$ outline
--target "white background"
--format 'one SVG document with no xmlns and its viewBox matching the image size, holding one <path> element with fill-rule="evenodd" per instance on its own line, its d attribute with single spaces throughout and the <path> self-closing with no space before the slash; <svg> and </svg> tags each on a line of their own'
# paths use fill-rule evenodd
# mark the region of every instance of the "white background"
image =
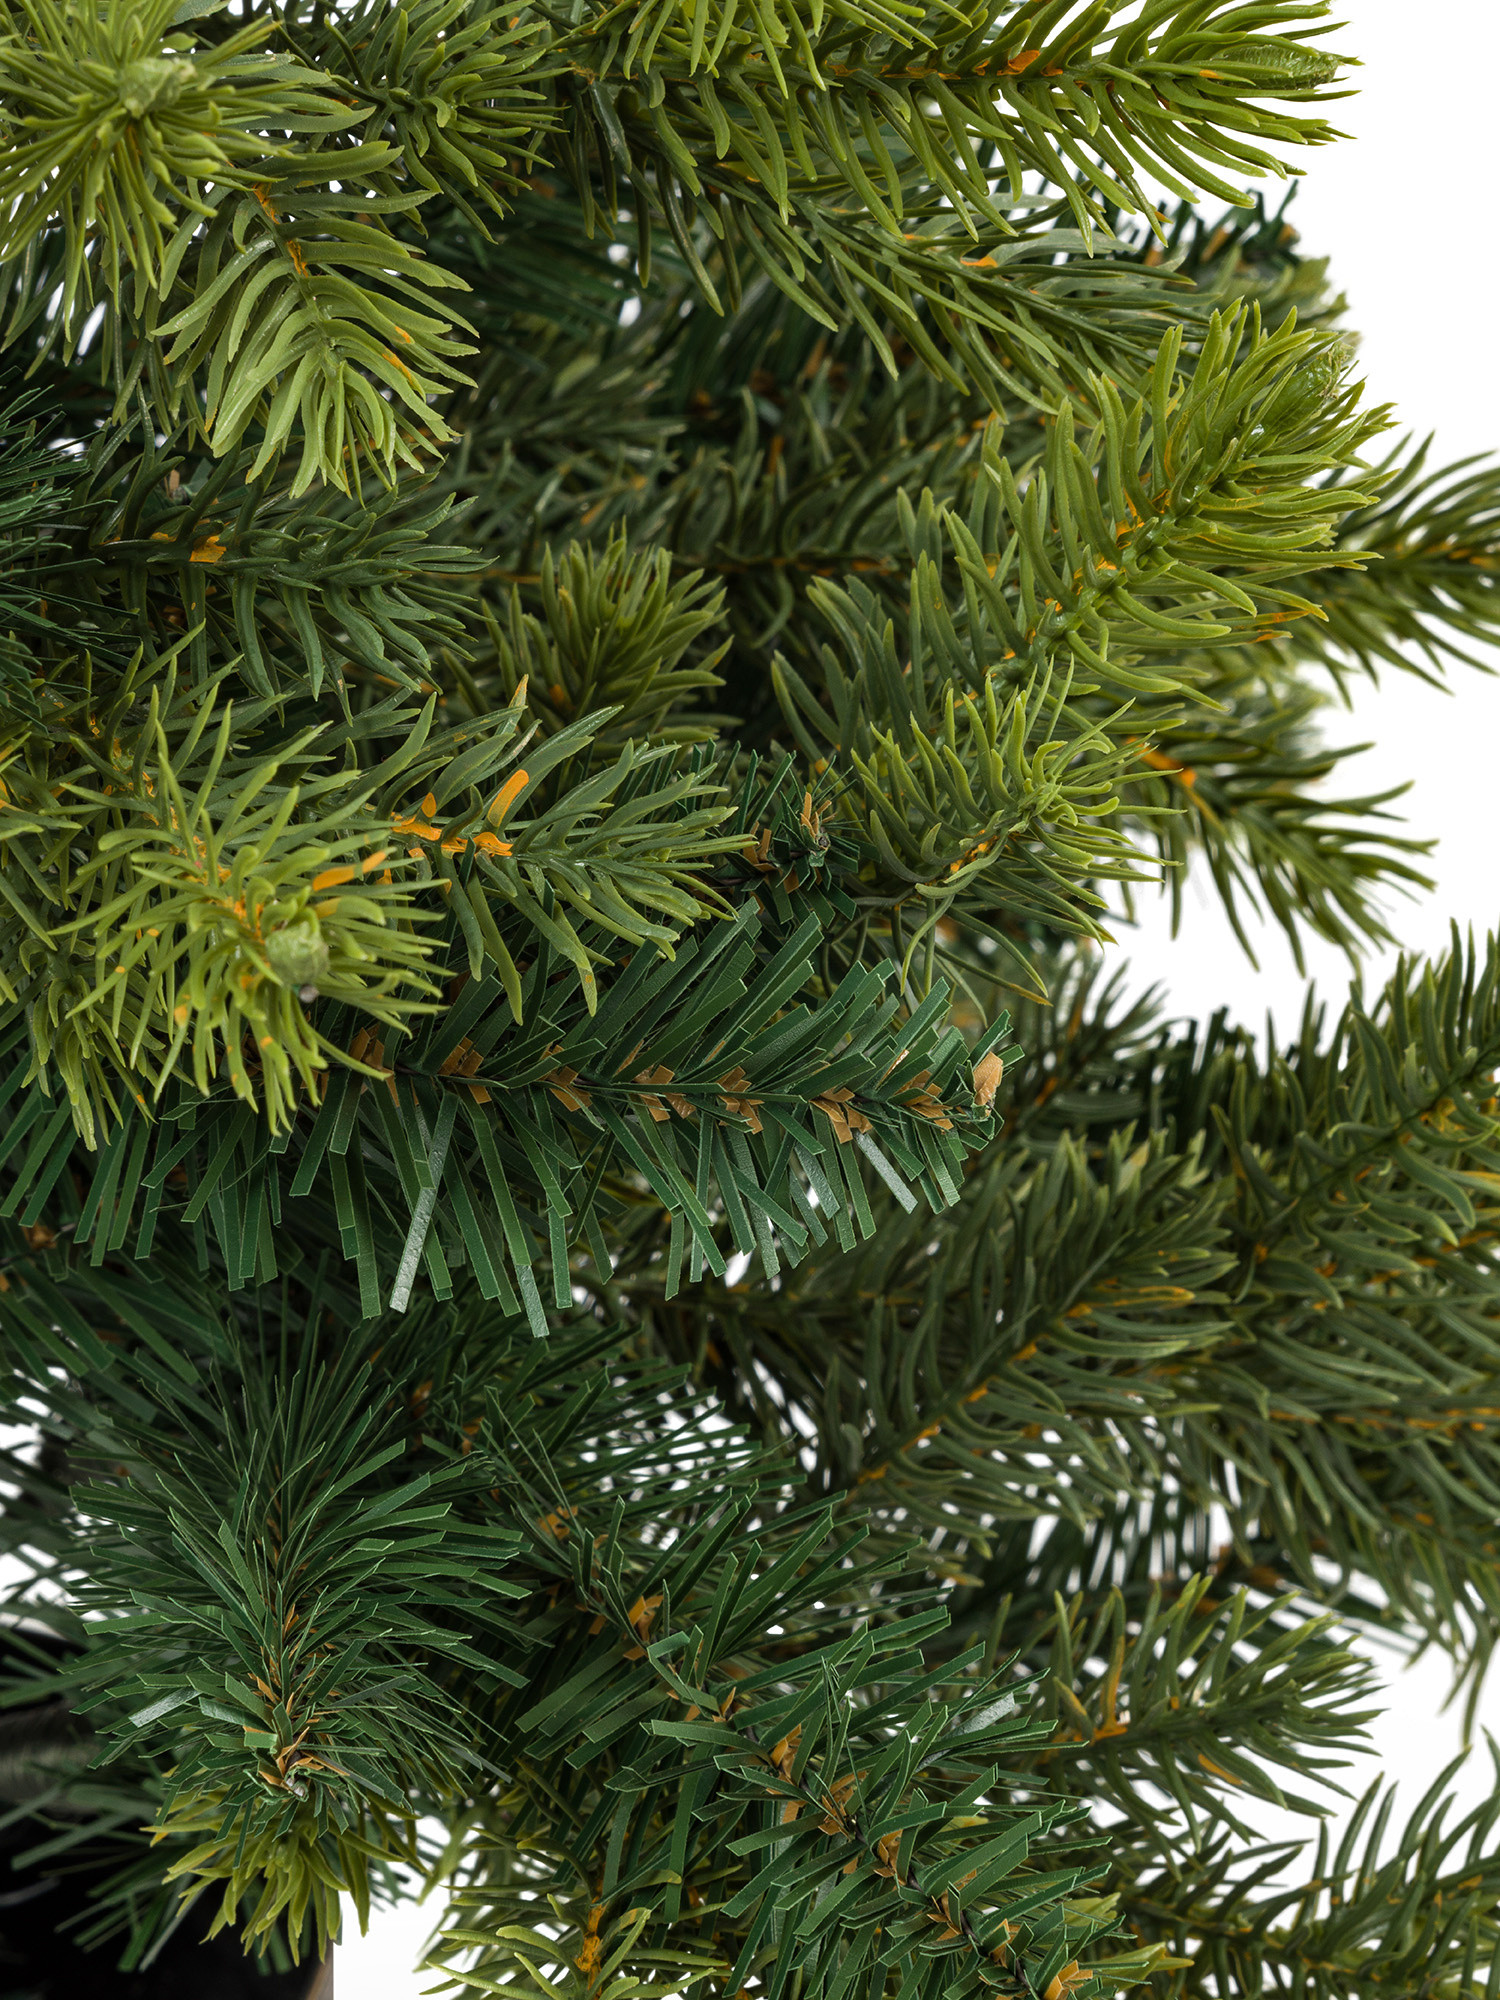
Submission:
<svg viewBox="0 0 1500 2000">
<path fill-rule="evenodd" d="M 1292 212 L 1309 254 L 1330 254 L 1335 281 L 1346 291 L 1372 399 L 1394 403 L 1402 427 L 1436 434 L 1435 464 L 1500 446 L 1500 375 L 1495 309 L 1500 300 L 1487 221 L 1496 123 L 1493 89 L 1500 67 L 1500 8 L 1491 0 L 1348 0 L 1348 22 L 1331 44 L 1362 59 L 1358 95 L 1335 109 L 1334 120 L 1351 138 L 1306 156 L 1307 176 Z M 1461 669 L 1447 697 L 1402 674 L 1357 697 L 1353 716 L 1329 715 L 1335 740 L 1374 744 L 1338 781 L 1346 796 L 1412 781 L 1401 807 L 1414 833 L 1441 843 L 1427 869 L 1438 885 L 1431 897 L 1394 907 L 1390 925 L 1410 950 L 1443 949 L 1450 919 L 1482 932 L 1500 921 L 1492 770 L 1500 737 L 1500 682 Z M 1161 983 L 1176 1012 L 1204 1014 L 1227 1002 L 1250 1023 L 1272 1009 L 1279 1027 L 1289 1031 L 1301 1007 L 1303 985 L 1278 932 L 1257 941 L 1260 972 L 1250 969 L 1210 895 L 1189 883 L 1182 937 L 1170 939 L 1166 906 L 1142 910 L 1138 930 L 1120 937 L 1140 984 Z M 1346 1776 L 1350 1790 L 1362 1789 L 1383 1767 L 1410 1808 L 1458 1746 L 1458 1718 L 1442 1711 L 1447 1688 L 1442 1662 L 1426 1660 L 1404 1671 L 1387 1658 L 1389 1711 L 1372 1733 L 1372 1754 Z M 407 1909 L 376 1915 L 369 1936 L 338 1949 L 338 2000 L 407 2000 L 433 1984 L 408 1970 L 436 1912 Z M 1338 952 L 1313 946 L 1308 963 L 1323 993 L 1340 998 L 1349 972 Z M 1489 1789 L 1489 1762 L 1482 1745 L 1460 1785 L 1472 1797 Z M 1500 1735 L 1500 1686 L 1483 1706 Z"/>
</svg>

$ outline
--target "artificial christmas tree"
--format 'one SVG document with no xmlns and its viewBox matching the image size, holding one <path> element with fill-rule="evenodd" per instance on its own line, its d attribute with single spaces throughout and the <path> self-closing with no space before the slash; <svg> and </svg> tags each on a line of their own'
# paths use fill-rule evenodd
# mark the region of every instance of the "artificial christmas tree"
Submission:
<svg viewBox="0 0 1500 2000">
<path fill-rule="evenodd" d="M 1498 1617 L 1500 957 L 1468 946 L 1264 1050 L 1234 1024 L 1166 1025 L 1108 970 L 1120 904 L 1202 856 L 1225 901 L 1357 949 L 1421 858 L 1375 798 L 1330 798 L 1318 713 L 1349 673 L 1448 669 L 1496 627 L 1497 474 L 1472 462 L 1435 478 L 1362 399 L 1325 271 L 1241 184 L 1323 139 L 1343 71 L 1308 0 L 595 4 L 499 11 L 478 0 L 3 0 L 0 243 L 6 356 L 0 748 L 0 1323 L 10 1384 L 8 1702 L 58 1722 L 0 1770 L 32 1867 L 88 1870 L 80 1938 L 137 1970 L 173 1935 L 231 1926 L 281 1974 L 420 1877 L 449 1901 L 433 1964 L 454 1990 L 594 1997 L 1185 1993 L 1495 1991 L 1500 1803 L 1449 1829 L 1433 1794 L 1399 1836 L 1373 1796 L 1337 1852 L 1257 1848 L 1251 1800 L 1316 1813 L 1369 1708 L 1360 1624 L 1443 1647 L 1477 1687 Z"/>
</svg>

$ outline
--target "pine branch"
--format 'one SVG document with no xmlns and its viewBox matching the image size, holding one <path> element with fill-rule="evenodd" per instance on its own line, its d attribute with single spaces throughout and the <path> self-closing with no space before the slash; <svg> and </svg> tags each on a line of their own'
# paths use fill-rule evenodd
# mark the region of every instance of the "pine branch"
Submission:
<svg viewBox="0 0 1500 2000">
<path fill-rule="evenodd" d="M 811 1259 L 776 1289 L 708 1293 L 701 1324 L 731 1382 L 763 1385 L 744 1405 L 770 1433 L 815 1439 L 819 1488 L 848 1496 L 904 1534 L 913 1519 L 942 1534 L 931 1563 L 994 1603 L 987 1556 L 1005 1520 L 1059 1513 L 1079 1523 L 1110 1513 L 1120 1490 L 1148 1496 L 1170 1480 L 1197 1505 L 1226 1507 L 1240 1560 L 1324 1596 L 1320 1559 L 1332 1557 L 1385 1593 L 1393 1621 L 1436 1638 L 1481 1667 L 1491 1618 L 1494 1364 L 1485 1316 L 1492 1304 L 1493 954 L 1482 965 L 1461 954 L 1419 974 L 1405 970 L 1375 1016 L 1352 1007 L 1327 1043 L 1310 1020 L 1302 1045 L 1259 1066 L 1244 1036 L 1204 1050 L 1142 1045 L 1131 1095 L 1099 1095 L 1114 1125 L 1083 1145 L 1062 1135 L 1090 1104 L 1074 1083 L 1046 1126 L 1024 1117 L 944 1218 L 911 1227 L 888 1210 L 860 1260 Z M 616 1279 L 668 1350 L 688 1359 L 648 1270 Z M 1143 1141 L 1135 1119 L 1159 1125 Z"/>
<path fill-rule="evenodd" d="M 1398 451 L 1381 470 L 1389 476 L 1377 504 L 1355 511 L 1341 527 L 1340 544 L 1367 556 L 1366 568 L 1326 579 L 1326 624 L 1317 632 L 1298 630 L 1297 649 L 1343 676 L 1354 665 L 1373 675 L 1382 665 L 1414 670 L 1413 650 L 1425 657 L 1433 678 L 1442 679 L 1451 660 L 1489 671 L 1488 663 L 1471 649 L 1492 643 L 1495 630 L 1496 468 L 1477 456 L 1432 473 L 1426 471 L 1430 439 L 1408 455 Z"/>
<path fill-rule="evenodd" d="M 1213 1990 L 1246 1995 L 1263 1991 L 1268 1980 L 1294 1979 L 1319 1996 L 1363 1994 L 1398 1982 L 1438 1991 L 1478 1989 L 1479 1968 L 1492 1954 L 1497 1860 L 1493 1854 L 1494 1802 L 1481 1806 L 1450 1827 L 1442 1824 L 1449 1801 L 1442 1795 L 1457 1766 L 1441 1772 L 1391 1846 L 1385 1842 L 1395 1795 L 1367 1792 L 1336 1850 L 1322 1834 L 1311 1872 L 1304 1880 L 1282 1889 L 1267 1882 L 1287 1855 L 1265 1847 L 1244 1856 L 1251 1866 L 1237 1880 L 1225 1845 L 1191 1864 L 1146 1872 L 1122 1896 L 1122 1908 L 1143 1934 L 1159 1938 L 1191 1960 L 1172 1980 L 1173 1991 L 1190 1994 L 1212 1979 Z"/>
<path fill-rule="evenodd" d="M 1208 1830 L 1224 1824 L 1247 1842 L 1255 1836 L 1231 1809 L 1238 1795 L 1313 1814 L 1327 1809 L 1314 1798 L 1284 1791 L 1276 1769 L 1328 1783 L 1377 1711 L 1354 1706 L 1373 1692 L 1373 1669 L 1334 1639 L 1331 1619 L 1297 1619 L 1293 1601 L 1254 1605 L 1243 1588 L 1221 1599 L 1214 1579 L 1198 1575 L 1174 1590 L 1155 1583 L 1146 1604 L 1131 1607 L 1117 1588 L 1092 1605 L 1081 1591 L 1031 1635 L 1032 1658 L 1051 1640 L 1040 1709 L 1054 1724 L 1054 1738 L 1041 1760 L 1050 1783 L 1103 1794 L 1131 1821 L 1134 1839 L 1176 1850 L 1184 1838 L 1195 1847 Z M 1169 1796 L 1181 1821 L 1164 1829 L 1157 1794 Z"/>
<path fill-rule="evenodd" d="M 507 1835 L 562 1843 L 566 1889 L 596 1880 L 595 1905 L 628 1900 L 644 1966 L 683 1916 L 682 1869 L 714 1868 L 716 1919 L 734 1935 L 741 1980 L 790 1934 L 809 1972 L 842 1934 L 796 1922 L 830 1886 L 863 1898 L 888 1937 L 856 1925 L 860 1956 L 919 1970 L 926 1984 L 1040 1992 L 1075 1949 L 1107 1926 L 1066 1903 L 1085 1870 L 1026 1867 L 1029 1847 L 1068 1811 L 1044 1799 L 1006 1803 L 995 1763 L 1036 1738 L 1014 1702 L 960 1661 L 933 1676 L 919 1647 L 944 1621 L 940 1610 L 864 1624 L 846 1546 L 817 1513 L 775 1513 L 780 1468 L 752 1465 L 661 1408 L 659 1375 L 619 1368 L 597 1326 L 539 1347 L 492 1318 L 455 1374 L 442 1310 L 387 1338 L 329 1342 L 318 1378 L 291 1389 L 283 1370 L 289 1340 L 312 1344 L 341 1301 L 317 1283 L 269 1338 L 178 1269 L 169 1294 L 140 1271 L 90 1275 L 76 1266 L 5 1294 L 5 1332 L 31 1393 L 67 1354 L 67 1382 L 47 1393 L 48 1421 L 91 1482 L 75 1494 L 101 1526 L 81 1555 L 81 1602 L 130 1600 L 135 1614 L 102 1626 L 66 1680 L 89 1694 L 118 1756 L 148 1746 L 172 1761 L 158 1815 L 175 1880 L 223 1882 L 220 1922 L 249 1900 L 252 1937 L 285 1916 L 294 1945 L 309 1903 L 324 1934 L 331 1888 L 348 1889 L 363 1910 L 369 1863 L 409 1851 L 410 1795 L 459 1806 L 492 1755 L 512 1769 Z M 479 1944 L 503 1966 L 541 1937 L 486 1936 L 490 1894 L 465 1893 L 465 1920 L 442 1949 Z M 763 1514 L 749 1563 L 736 1550 L 738 1484 Z M 917 1733 L 902 1726 L 915 1698 L 942 1690 Z M 688 1530 L 662 1538 L 659 1510 L 667 1492 Z M 202 1528 L 204 1495 L 218 1495 L 216 1531 Z M 106 1346 L 79 1311 L 117 1326 Z M 469 1668 L 467 1695 L 453 1705 L 454 1672 Z M 580 1950 L 586 1976 L 598 1967 L 598 1944 Z M 615 1491 L 599 1490 L 601 1453 Z"/>
<path fill-rule="evenodd" d="M 1283 673 L 1270 672 L 1258 648 L 1255 654 L 1225 653 L 1200 688 L 1201 703 L 1172 713 L 1143 703 L 1133 715 L 1149 748 L 1132 796 L 1144 807 L 1171 899 L 1174 934 L 1180 928 L 1188 869 L 1200 854 L 1238 941 L 1252 964 L 1258 962 L 1244 912 L 1271 917 L 1290 941 L 1296 963 L 1302 966 L 1304 929 L 1344 948 L 1352 958 L 1369 942 L 1394 940 L 1382 906 L 1393 888 L 1410 895 L 1431 885 L 1414 863 L 1430 851 L 1430 843 L 1399 834 L 1393 805 L 1401 791 L 1330 798 L 1325 786 L 1362 746 L 1330 747 L 1315 726 L 1326 700 L 1317 690 Z"/>
</svg>

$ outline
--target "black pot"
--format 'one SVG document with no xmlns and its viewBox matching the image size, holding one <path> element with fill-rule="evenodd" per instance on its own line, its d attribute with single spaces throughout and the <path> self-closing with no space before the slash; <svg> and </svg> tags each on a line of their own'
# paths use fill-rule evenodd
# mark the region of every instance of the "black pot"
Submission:
<svg viewBox="0 0 1500 2000">
<path fill-rule="evenodd" d="M 88 1878 L 15 1875 L 0 1893 L 0 2000 L 134 2000 L 332 2000 L 331 1966 L 304 1966 L 290 1973 L 261 1972 L 231 1933 L 204 1942 L 189 1920 L 174 1934 L 158 1958 L 146 1970 L 126 1973 L 114 1967 L 108 1945 L 92 1951 L 82 1950 L 60 1931 L 87 1903 Z"/>
</svg>

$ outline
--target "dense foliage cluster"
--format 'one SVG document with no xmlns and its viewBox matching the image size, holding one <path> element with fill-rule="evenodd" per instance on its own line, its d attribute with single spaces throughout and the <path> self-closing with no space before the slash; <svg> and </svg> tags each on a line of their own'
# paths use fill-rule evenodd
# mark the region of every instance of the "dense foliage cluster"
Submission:
<svg viewBox="0 0 1500 2000">
<path fill-rule="evenodd" d="M 1256 1801 L 1315 1815 L 1370 1710 L 1356 1626 L 1442 1647 L 1476 1685 L 1500 1617 L 1500 954 L 1468 944 L 1266 1047 L 1228 1020 L 1173 1025 L 1107 966 L 1122 907 L 1203 865 L 1229 909 L 1358 949 L 1421 860 L 1377 797 L 1340 797 L 1318 716 L 1352 674 L 1451 671 L 1500 626 L 1500 473 L 1474 462 L 1434 475 L 1362 396 L 1325 269 L 1244 186 L 1324 141 L 1346 69 L 1310 0 L 337 0 L 0 0 L 0 684 L 0 1290 L 12 1704 L 65 1701 L 66 1726 L 0 1777 L 39 1854 L 89 1863 L 101 1885 L 84 1934 L 140 1966 L 177 1924 L 228 1925 L 281 1965 L 420 1880 L 436 1888 L 443 1990 L 583 2000 L 1098 2000 L 1145 1981 L 1166 1997 L 1494 1992 L 1500 1802 L 1450 1827 L 1435 1791 L 1401 1833 L 1374 1794 L 1337 1850 L 1257 1846 Z"/>
</svg>

